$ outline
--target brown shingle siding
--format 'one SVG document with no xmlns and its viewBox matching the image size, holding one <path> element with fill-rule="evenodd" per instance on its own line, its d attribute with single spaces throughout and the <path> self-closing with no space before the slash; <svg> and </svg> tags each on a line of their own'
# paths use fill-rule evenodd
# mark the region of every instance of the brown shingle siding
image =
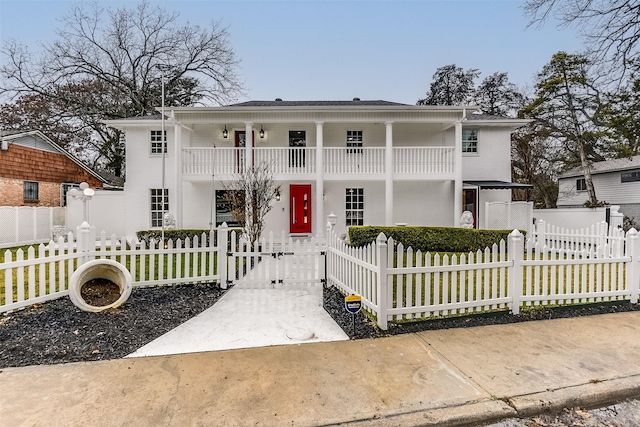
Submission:
<svg viewBox="0 0 640 427">
<path fill-rule="evenodd" d="M 9 145 L 9 150 L 0 152 L 0 206 L 61 206 L 61 184 L 67 182 L 87 182 L 91 188 L 102 188 L 102 183 L 87 171 L 79 166 L 63 154 L 49 152 L 17 145 Z M 23 195 L 23 181 L 36 181 L 39 185 L 38 201 L 25 201 Z"/>
<path fill-rule="evenodd" d="M 51 183 L 74 182 L 80 182 L 85 181 L 92 187 L 102 187 L 102 183 L 63 154 L 58 154 L 16 145 L 9 145 L 8 151 L 0 151 L 0 177 Z"/>
</svg>

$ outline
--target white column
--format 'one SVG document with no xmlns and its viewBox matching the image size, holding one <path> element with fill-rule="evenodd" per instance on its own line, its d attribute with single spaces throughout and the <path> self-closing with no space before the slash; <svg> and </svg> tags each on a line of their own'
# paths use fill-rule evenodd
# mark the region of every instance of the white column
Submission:
<svg viewBox="0 0 640 427">
<path fill-rule="evenodd" d="M 460 227 L 460 220 L 462 212 L 462 136 L 462 125 L 461 120 L 455 123 L 454 143 L 455 147 L 454 148 L 454 188 L 453 219 L 453 223 L 454 227 Z"/>
<path fill-rule="evenodd" d="M 315 227 L 317 231 L 317 235 L 322 236 L 324 229 L 323 225 L 324 216 L 323 203 L 324 188 L 323 151 L 323 122 L 316 122 L 316 181 L 315 214 Z"/>
<path fill-rule="evenodd" d="M 175 209 L 169 209 L 175 213 L 177 228 L 183 228 L 183 202 L 182 179 L 182 128 L 178 123 L 174 127 L 174 147 L 175 151 L 174 160 L 174 184 L 173 186 L 175 189 L 172 195 L 170 191 L 170 203 L 173 198 Z"/>
<path fill-rule="evenodd" d="M 394 224 L 393 213 L 394 204 L 393 183 L 393 122 L 385 122 L 386 129 L 385 160 L 385 225 L 390 226 Z"/>
<path fill-rule="evenodd" d="M 253 133 L 252 129 L 253 123 L 251 122 L 245 122 L 245 164 L 246 170 L 252 169 L 253 164 Z"/>
</svg>

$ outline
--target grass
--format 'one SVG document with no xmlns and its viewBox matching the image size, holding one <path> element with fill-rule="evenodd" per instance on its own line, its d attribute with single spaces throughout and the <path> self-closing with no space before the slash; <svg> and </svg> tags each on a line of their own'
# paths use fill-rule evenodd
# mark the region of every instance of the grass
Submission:
<svg viewBox="0 0 640 427">
<path fill-rule="evenodd" d="M 509 291 L 506 267 L 477 270 L 425 273 L 399 274 L 392 276 L 390 297 L 394 308 L 425 306 L 424 312 L 395 315 L 393 322 L 419 321 L 429 319 L 509 310 L 506 303 L 494 303 L 490 301 L 478 307 L 454 307 L 450 305 L 483 300 L 508 297 Z M 578 265 L 528 266 L 523 268 L 523 286 L 521 295 L 535 296 L 535 300 L 521 303 L 521 310 L 567 305 L 573 305 L 620 299 L 620 296 L 581 298 L 572 296 L 578 293 L 622 290 L 624 285 L 626 266 L 619 263 L 613 263 L 601 265 L 578 263 Z M 464 264 L 463 259 L 468 259 L 469 254 L 451 253 L 425 254 L 421 257 L 421 266 L 435 266 L 436 255 L 440 265 Z M 406 252 L 401 260 L 394 259 L 393 267 L 404 267 L 418 264 L 416 255 L 409 261 Z M 484 263 L 488 253 L 479 254 L 473 253 L 475 263 Z M 556 255 L 555 260 L 567 259 L 567 255 Z M 557 298 L 567 294 L 567 298 Z"/>
<path fill-rule="evenodd" d="M 104 258 L 113 259 L 123 264 L 132 274 L 133 281 L 149 286 L 173 283 L 185 283 L 196 281 L 198 277 L 207 276 L 207 272 L 212 266 L 213 274 L 217 275 L 217 253 L 212 254 L 208 252 L 185 254 L 147 254 L 131 256 L 110 255 L 106 250 Z M 15 268 L 11 269 L 12 301 L 22 300 L 47 295 L 59 291 L 67 289 L 70 276 L 77 267 L 77 260 L 72 258 L 48 263 L 44 265 L 38 265 L 38 247 L 33 247 L 34 265 Z M 6 270 L 1 268 L 5 260 L 7 250 L 0 250 L 0 306 L 6 304 Z M 28 259 L 28 253 L 30 246 L 21 246 L 7 249 L 11 254 L 11 258 L 14 262 L 18 253 L 22 251 L 24 260 Z M 18 286 L 20 282 L 24 283 L 22 287 Z M 100 256 L 99 249 L 95 255 Z M 194 277 L 195 281 L 188 278 Z"/>
</svg>

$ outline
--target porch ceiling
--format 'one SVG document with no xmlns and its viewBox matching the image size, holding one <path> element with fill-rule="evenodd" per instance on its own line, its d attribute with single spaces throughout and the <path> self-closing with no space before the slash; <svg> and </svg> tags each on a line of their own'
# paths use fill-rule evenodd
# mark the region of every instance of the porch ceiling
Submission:
<svg viewBox="0 0 640 427">
<path fill-rule="evenodd" d="M 480 190 L 487 189 L 532 189 L 534 185 L 527 184 L 523 184 L 503 181 L 489 180 L 477 180 L 473 181 L 464 181 L 463 184 L 477 186 Z"/>
</svg>

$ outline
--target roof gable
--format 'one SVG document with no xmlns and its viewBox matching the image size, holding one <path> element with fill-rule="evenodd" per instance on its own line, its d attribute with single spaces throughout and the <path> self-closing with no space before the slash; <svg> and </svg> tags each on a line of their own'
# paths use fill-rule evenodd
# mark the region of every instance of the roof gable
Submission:
<svg viewBox="0 0 640 427">
<path fill-rule="evenodd" d="M 31 131 L 27 132 L 19 132 L 15 133 L 11 132 L 3 132 L 0 136 L 3 144 L 15 144 L 18 146 L 35 149 L 42 151 L 64 155 L 81 168 L 103 183 L 109 183 L 106 179 L 95 171 L 90 168 L 77 158 L 65 150 L 46 136 L 41 131 Z"/>
</svg>

